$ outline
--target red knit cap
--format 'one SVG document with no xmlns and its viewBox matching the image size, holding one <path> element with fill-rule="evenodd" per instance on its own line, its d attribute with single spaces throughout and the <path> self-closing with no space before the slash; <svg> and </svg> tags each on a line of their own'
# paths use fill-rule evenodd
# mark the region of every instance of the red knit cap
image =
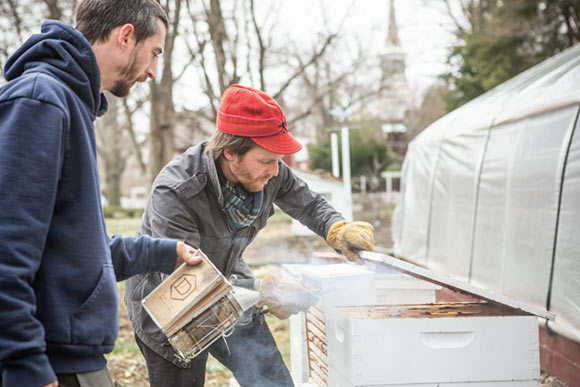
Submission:
<svg viewBox="0 0 580 387">
<path fill-rule="evenodd" d="M 281 108 L 275 100 L 262 91 L 239 85 L 230 85 L 222 95 L 217 115 L 216 127 L 222 132 L 238 136 L 249 137 L 258 145 L 274 153 L 281 154 L 292 154 L 298 152 L 303 146 L 291 135 L 287 128 L 286 118 Z"/>
</svg>

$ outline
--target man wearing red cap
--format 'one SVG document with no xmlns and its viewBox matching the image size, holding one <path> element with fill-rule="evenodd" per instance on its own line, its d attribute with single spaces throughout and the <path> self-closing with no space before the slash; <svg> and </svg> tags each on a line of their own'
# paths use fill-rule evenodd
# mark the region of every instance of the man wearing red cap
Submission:
<svg viewBox="0 0 580 387">
<path fill-rule="evenodd" d="M 212 138 L 189 149 L 169 163 L 156 178 L 140 227 L 140 234 L 180 239 L 204 251 L 220 271 L 237 285 L 258 289 L 269 311 L 279 318 L 288 318 L 291 314 L 306 310 L 316 301 L 316 297 L 298 283 L 283 279 L 270 273 L 262 280 L 255 280 L 242 256 L 245 249 L 274 212 L 274 204 L 324 238 L 330 246 L 341 251 L 351 260 L 357 260 L 355 250 L 373 250 L 373 226 L 364 222 L 348 222 L 319 195 L 310 190 L 281 159 L 284 155 L 296 153 L 302 147 L 288 130 L 285 116 L 280 106 L 263 91 L 232 84 L 222 95 L 217 116 L 217 129 Z M 227 341 L 220 340 L 188 363 L 183 362 L 173 351 L 166 338 L 143 309 L 140 301 L 164 279 L 160 272 L 134 277 L 126 282 L 125 298 L 138 343 L 147 361 L 151 386 L 204 386 L 206 360 L 209 353 L 229 368 L 242 386 L 293 386 L 292 380 L 260 311 L 255 308 L 244 315 Z"/>
</svg>

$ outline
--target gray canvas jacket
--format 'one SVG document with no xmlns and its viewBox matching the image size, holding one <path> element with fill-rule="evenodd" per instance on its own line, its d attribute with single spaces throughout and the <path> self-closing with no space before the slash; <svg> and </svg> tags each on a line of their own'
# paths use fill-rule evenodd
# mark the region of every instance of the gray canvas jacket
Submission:
<svg viewBox="0 0 580 387">
<path fill-rule="evenodd" d="M 286 164 L 279 160 L 279 174 L 268 182 L 264 188 L 263 204 L 257 218 L 250 226 L 237 231 L 223 207 L 223 198 L 220 187 L 215 162 L 205 151 L 206 141 L 190 148 L 170 162 L 155 179 L 138 234 L 159 237 L 180 239 L 193 246 L 201 249 L 227 278 L 233 273 L 240 278 L 253 278 L 248 266 L 242 258 L 244 250 L 266 224 L 268 217 L 274 213 L 274 203 L 285 212 L 325 239 L 331 225 L 344 218 L 320 196 L 309 189 L 305 182 L 295 176 Z M 166 338 L 149 317 L 141 304 L 141 300 L 166 278 L 165 274 L 155 272 L 135 276 L 125 282 L 125 300 L 135 332 L 139 338 L 153 350 L 178 366 L 184 365 L 175 355 Z"/>
</svg>

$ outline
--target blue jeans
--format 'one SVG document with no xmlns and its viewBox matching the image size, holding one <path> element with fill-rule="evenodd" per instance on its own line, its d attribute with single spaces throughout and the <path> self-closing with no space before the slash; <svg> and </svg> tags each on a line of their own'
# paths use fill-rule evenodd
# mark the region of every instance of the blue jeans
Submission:
<svg viewBox="0 0 580 387">
<path fill-rule="evenodd" d="M 136 336 L 136 340 L 146 360 L 151 387 L 204 387 L 206 363 L 209 353 L 229 369 L 242 387 L 275 387 L 294 386 L 290 375 L 263 316 L 259 314 L 253 314 L 251 320 L 246 323 L 242 321 L 236 325 L 234 332 L 227 339 L 227 346 L 222 338 L 217 341 L 191 361 L 187 368 L 180 368 L 156 353 L 148 347 Z"/>
</svg>

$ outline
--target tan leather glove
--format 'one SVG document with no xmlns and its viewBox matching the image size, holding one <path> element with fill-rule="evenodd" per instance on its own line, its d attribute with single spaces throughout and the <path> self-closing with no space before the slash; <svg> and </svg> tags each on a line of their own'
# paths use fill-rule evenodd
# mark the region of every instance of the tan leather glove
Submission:
<svg viewBox="0 0 580 387">
<path fill-rule="evenodd" d="M 329 246 L 342 251 L 349 261 L 357 261 L 357 251 L 362 250 L 373 251 L 374 247 L 374 228 L 370 223 L 359 221 L 352 222 L 340 221 L 332 225 L 327 235 L 326 240 Z"/>
<path fill-rule="evenodd" d="M 317 302 L 317 296 L 313 294 L 310 289 L 302 285 L 299 281 L 283 278 L 273 273 L 267 273 L 265 277 L 261 280 L 259 291 L 262 298 L 258 306 L 266 305 L 271 313 L 280 319 L 287 319 L 291 315 L 299 312 L 308 310 L 313 305 Z"/>
</svg>

